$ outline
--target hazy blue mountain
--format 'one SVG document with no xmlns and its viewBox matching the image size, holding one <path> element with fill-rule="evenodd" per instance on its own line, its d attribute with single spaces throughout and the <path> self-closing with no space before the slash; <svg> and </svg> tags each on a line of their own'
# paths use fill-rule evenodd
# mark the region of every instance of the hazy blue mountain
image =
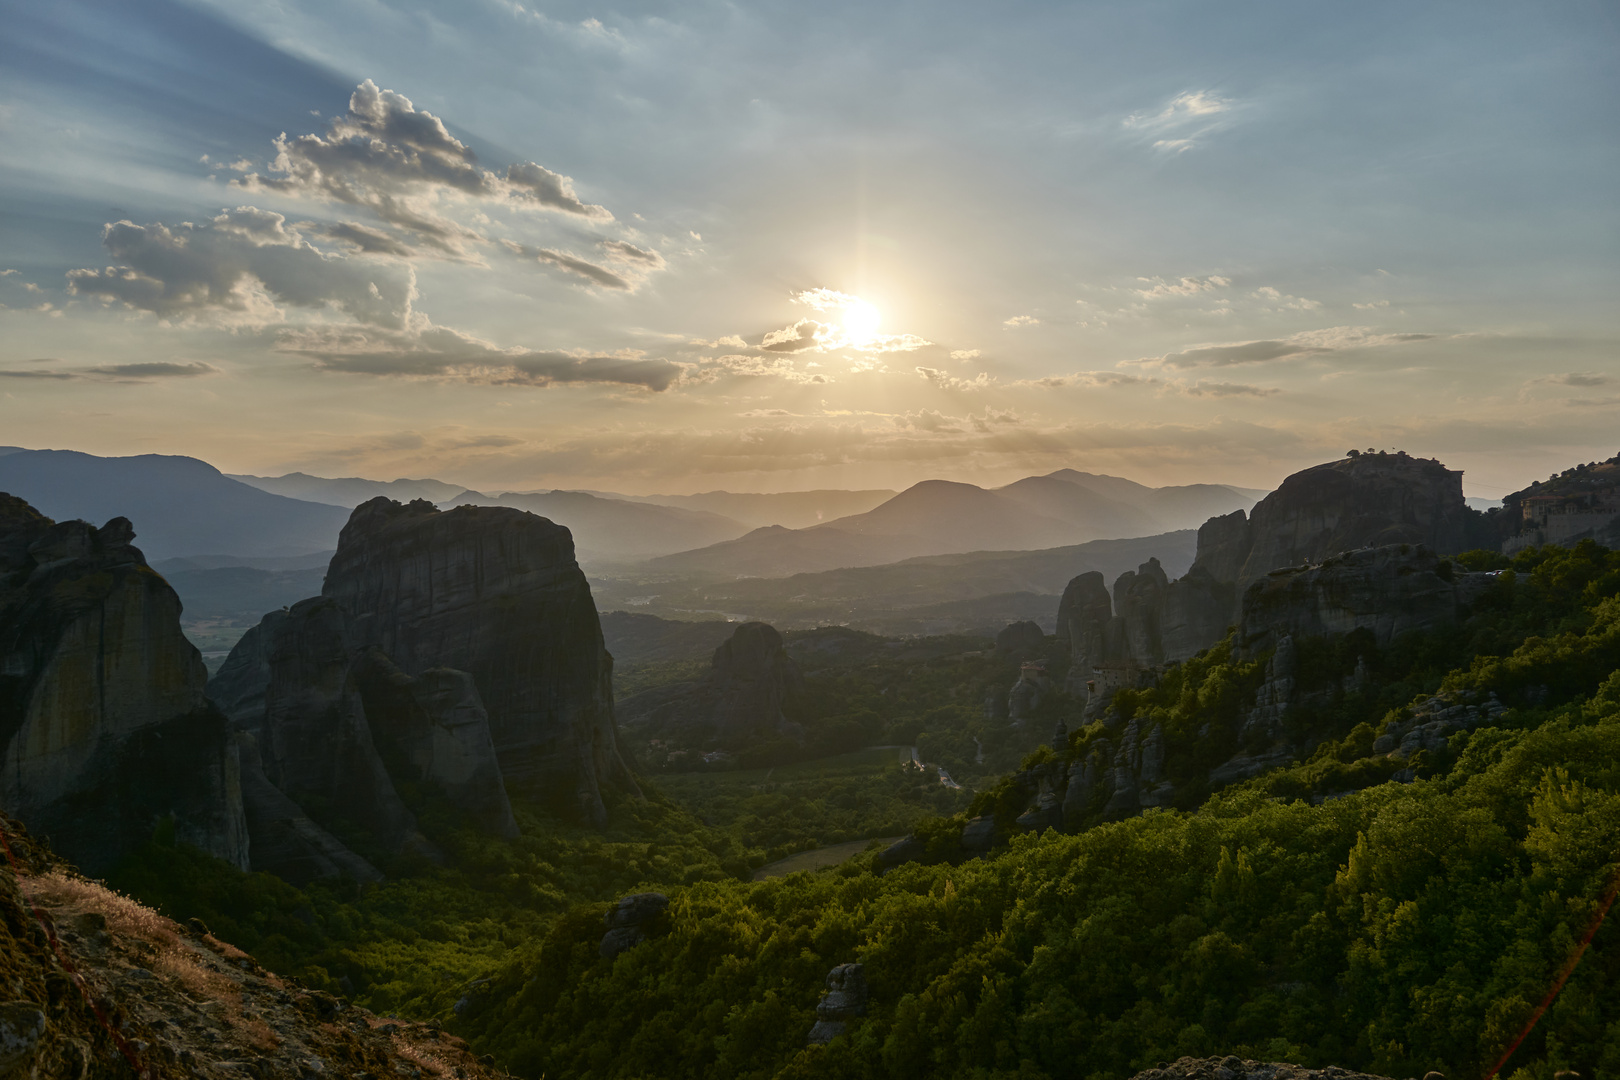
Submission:
<svg viewBox="0 0 1620 1080">
<path fill-rule="evenodd" d="M 650 560 L 646 569 L 658 573 L 772 577 L 886 563 L 919 556 L 981 551 L 1037 550 L 1112 538 L 1141 537 L 1197 527 L 1210 517 L 1253 506 L 1250 495 L 1220 484 L 1153 488 L 1122 478 L 1063 470 L 1045 476 L 1025 478 L 995 490 L 943 480 L 923 481 L 867 512 L 802 529 L 766 528 L 718 545 Z"/>
<path fill-rule="evenodd" d="M 577 559 L 582 565 L 642 560 L 672 552 L 701 547 L 735 538 L 748 530 L 741 523 L 709 512 L 600 497 L 584 492 L 554 491 L 545 493 L 485 495 L 474 491 L 465 491 L 439 504 L 444 507 L 468 504 L 514 507 L 540 515 L 568 528 L 573 535 Z"/>
<path fill-rule="evenodd" d="M 59 520 L 81 518 L 99 525 L 118 515 L 131 519 L 137 532 L 137 544 L 150 560 L 200 555 L 231 555 L 257 558 L 308 554 L 332 550 L 348 514 L 347 509 L 276 495 L 230 478 L 205 462 L 191 457 L 159 455 L 103 457 L 73 451 L 35 450 L 0 455 L 0 490 L 22 497 L 46 515 Z"/>
<path fill-rule="evenodd" d="M 1036 551 L 985 551 L 917 557 L 881 565 L 858 566 L 777 577 L 728 577 L 706 574 L 656 579 L 594 579 L 592 592 L 603 611 L 633 604 L 638 615 L 680 620 L 723 612 L 736 620 L 761 619 L 781 629 L 839 624 L 889 634 L 950 633 L 998 629 L 1007 622 L 1030 618 L 1051 629 L 1060 594 L 1075 575 L 1096 569 L 1109 582 L 1156 556 L 1169 576 L 1180 577 L 1190 566 L 1196 552 L 1196 531 L 1184 530 L 1149 537 L 1100 540 Z M 774 530 L 787 538 L 803 538 L 810 530 Z"/>
<path fill-rule="evenodd" d="M 589 492 L 601 497 L 679 507 L 716 513 L 753 528 L 775 525 L 797 529 L 869 511 L 898 494 L 888 489 L 847 490 L 835 489 L 814 490 L 776 493 L 734 493 L 721 490 L 688 495 L 662 495 L 630 496 L 598 491 Z"/>
<path fill-rule="evenodd" d="M 402 503 L 421 498 L 438 503 L 464 492 L 465 487 L 433 479 L 401 479 L 382 481 L 354 477 L 340 478 L 324 478 L 296 472 L 276 477 L 264 477 L 241 474 L 228 474 L 231 478 L 272 493 L 298 499 L 351 508 L 381 494 Z"/>
<path fill-rule="evenodd" d="M 320 594 L 325 573 L 324 566 L 293 570 L 267 570 L 240 566 L 163 572 L 165 578 L 180 597 L 184 609 L 183 618 L 188 625 L 203 620 L 220 620 L 251 626 L 267 613 Z"/>
</svg>

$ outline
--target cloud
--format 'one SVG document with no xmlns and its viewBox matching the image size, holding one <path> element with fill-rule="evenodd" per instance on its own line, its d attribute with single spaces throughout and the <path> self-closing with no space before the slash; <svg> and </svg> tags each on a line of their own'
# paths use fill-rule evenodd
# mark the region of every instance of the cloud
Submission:
<svg viewBox="0 0 1620 1080">
<path fill-rule="evenodd" d="M 987 389 L 996 381 L 987 373 L 981 372 L 972 380 L 959 379 L 942 370 L 924 366 L 918 366 L 914 369 L 918 375 L 931 382 L 941 389 L 955 391 L 974 391 Z"/>
<path fill-rule="evenodd" d="M 211 316 L 251 326 L 283 321 L 276 304 L 309 309 L 334 308 L 365 324 L 402 328 L 410 321 L 416 293 L 414 275 L 408 267 L 395 267 L 320 252 L 279 214 L 245 206 L 223 212 L 202 226 L 186 222 L 172 227 L 161 223 L 141 226 L 125 220 L 105 225 L 102 243 L 117 264 L 101 269 L 74 269 L 67 274 L 69 292 L 169 317 Z"/>
<path fill-rule="evenodd" d="M 1028 315 L 1017 315 L 1004 320 L 1003 326 L 1014 328 L 1039 325 L 1041 320 L 1035 317 Z"/>
<path fill-rule="evenodd" d="M 144 362 L 66 369 L 0 369 L 0 378 L 35 379 L 57 381 L 142 382 L 162 378 L 185 378 L 219 374 L 219 369 L 207 363 Z"/>
<path fill-rule="evenodd" d="M 377 376 L 391 376 L 481 384 L 547 387 L 566 384 L 609 384 L 660 392 L 681 380 L 686 366 L 665 359 L 502 348 L 450 328 L 433 326 L 410 332 L 364 327 L 316 327 L 282 332 L 275 347 L 281 352 L 308 357 L 320 370 Z"/>
<path fill-rule="evenodd" d="M 1567 373 L 1546 376 L 1533 381 L 1539 383 L 1581 388 L 1593 388 L 1608 385 L 1616 381 L 1613 377 L 1597 373 L 1589 373 L 1571 372 Z"/>
<path fill-rule="evenodd" d="M 613 215 L 602 206 L 584 203 L 574 193 L 572 179 L 532 162 L 509 165 L 506 178 L 514 198 L 520 203 L 530 203 L 546 208 L 598 221 L 613 221 Z"/>
<path fill-rule="evenodd" d="M 747 342 L 738 335 L 730 335 L 711 340 L 699 339 L 691 339 L 687 344 L 708 348 L 748 348 Z"/>
<path fill-rule="evenodd" d="M 328 225 L 310 224 L 309 229 L 326 238 L 346 245 L 358 252 L 409 257 L 415 254 L 417 250 L 388 233 L 355 222 L 340 222 Z"/>
<path fill-rule="evenodd" d="M 1136 385 L 1158 385 L 1160 380 L 1150 377 L 1114 371 L 1083 371 L 1062 375 L 1047 376 L 1030 380 L 1022 380 L 1009 384 L 1014 387 L 1029 387 L 1058 388 L 1075 386 L 1106 387 Z"/>
<path fill-rule="evenodd" d="M 324 133 L 290 137 L 284 132 L 272 140 L 275 152 L 264 175 L 253 171 L 230 182 L 245 191 L 264 191 L 367 208 L 384 221 L 415 235 L 419 244 L 407 246 L 414 253 L 427 248 L 452 257 L 466 257 L 468 242 L 482 242 L 485 238 L 437 213 L 433 204 L 440 199 L 477 200 L 552 211 L 592 221 L 612 221 L 613 215 L 603 207 L 583 202 L 574 192 L 572 179 L 532 162 L 513 163 L 502 176 L 481 167 L 473 151 L 450 133 L 441 119 L 424 110 L 418 111 L 405 95 L 383 89 L 367 78 L 351 95 L 348 112 L 330 121 Z"/>
<path fill-rule="evenodd" d="M 1263 286 L 1251 293 L 1251 298 L 1275 305 L 1279 309 L 1285 308 L 1297 310 L 1312 310 L 1321 307 L 1321 302 L 1281 293 L 1277 288 Z"/>
<path fill-rule="evenodd" d="M 556 267 L 601 287 L 622 291 L 633 291 L 638 282 L 600 265 L 570 254 L 552 249 L 535 247 L 503 239 L 501 245 L 516 255 Z"/>
<path fill-rule="evenodd" d="M 637 265 L 648 270 L 660 270 L 666 267 L 665 259 L 655 250 L 641 248 L 628 242 L 616 240 L 607 240 L 598 245 L 608 253 L 609 258 L 625 263 Z"/>
<path fill-rule="evenodd" d="M 164 362 L 143 362 L 101 366 L 84 369 L 88 374 L 124 379 L 175 378 L 186 378 L 217 374 L 219 370 L 210 364 L 199 362 L 186 363 Z"/>
<path fill-rule="evenodd" d="M 1240 396 L 1265 397 L 1277 395 L 1282 393 L 1281 389 L 1260 387 L 1255 385 L 1200 380 L 1193 384 L 1180 388 L 1183 394 L 1196 397 L 1231 397 Z"/>
<path fill-rule="evenodd" d="M 964 350 L 952 350 L 949 354 L 951 359 L 961 361 L 966 361 L 979 358 L 982 352 L 977 349 L 966 349 Z"/>
<path fill-rule="evenodd" d="M 1220 129 L 1224 124 L 1226 115 L 1233 111 L 1235 103 L 1208 90 L 1199 90 L 1180 93 L 1157 111 L 1132 114 L 1121 122 L 1125 129 L 1139 132 L 1152 139 L 1152 148 L 1164 153 L 1179 154 L 1195 147 L 1203 137 Z"/>
<path fill-rule="evenodd" d="M 1230 286 L 1231 282 L 1229 278 L 1216 275 L 1212 275 L 1204 278 L 1192 277 L 1181 277 L 1178 282 L 1167 282 L 1160 278 L 1138 278 L 1148 287 L 1132 290 L 1144 300 L 1150 301 L 1170 298 L 1189 297 L 1200 293 Z"/>
<path fill-rule="evenodd" d="M 1373 310 L 1390 307 L 1390 303 L 1387 299 L 1362 303 L 1353 303 L 1352 307 L 1357 310 Z"/>
<path fill-rule="evenodd" d="M 783 329 L 769 332 L 765 334 L 759 347 L 764 351 L 793 353 L 838 347 L 832 343 L 840 339 L 839 328 L 806 317 Z"/>
<path fill-rule="evenodd" d="M 1194 346 L 1183 351 L 1134 361 L 1145 366 L 1181 369 L 1199 367 L 1220 367 L 1283 361 L 1349 350 L 1380 347 L 1435 339 L 1438 335 L 1418 333 L 1376 333 L 1365 327 L 1342 326 L 1298 333 L 1286 338 Z"/>
<path fill-rule="evenodd" d="M 788 382 L 804 384 L 829 384 L 833 379 L 823 373 L 802 371 L 795 367 L 792 360 L 785 357 L 763 357 L 739 354 L 730 354 L 704 360 L 696 373 L 688 377 L 688 381 L 710 381 L 722 374 L 751 378 L 768 377 L 780 378 Z"/>
</svg>

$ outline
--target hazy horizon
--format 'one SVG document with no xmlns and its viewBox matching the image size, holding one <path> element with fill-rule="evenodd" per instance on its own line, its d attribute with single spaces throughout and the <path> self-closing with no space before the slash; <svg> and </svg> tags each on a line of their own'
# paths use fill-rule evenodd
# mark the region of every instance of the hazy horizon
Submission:
<svg viewBox="0 0 1620 1080">
<path fill-rule="evenodd" d="M 1614 9 L 1600 4 L 1213 8 L 1194 5 L 832 6 L 483 1 L 475 4 L 65 0 L 45 7 L 3 0 L 9 34 L 0 71 L 0 443 L 111 454 L 184 453 L 236 474 L 437 478 L 481 490 L 596 489 L 636 495 L 892 488 L 936 477 L 992 487 L 1067 467 L 1153 484 L 1218 483 L 1260 489 L 1351 448 L 1401 449 L 1464 470 L 1467 493 L 1490 498 L 1620 448 L 1620 341 Z"/>
</svg>

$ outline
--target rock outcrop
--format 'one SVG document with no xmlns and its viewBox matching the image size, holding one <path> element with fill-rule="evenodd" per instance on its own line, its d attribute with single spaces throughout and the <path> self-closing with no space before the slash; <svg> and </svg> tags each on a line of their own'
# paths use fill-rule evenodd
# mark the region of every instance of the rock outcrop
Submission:
<svg viewBox="0 0 1620 1080">
<path fill-rule="evenodd" d="M 568 529 L 514 508 L 465 506 L 441 512 L 423 499 L 404 505 L 380 496 L 358 507 L 343 530 L 322 591 L 349 616 L 355 648 L 376 647 L 401 669 L 415 674 L 443 666 L 470 673 L 487 714 L 489 730 L 502 775 L 508 783 L 597 822 L 605 821 L 604 786 L 640 793 L 619 751 L 611 688 L 611 658 L 603 647 L 599 620 L 589 586 L 577 563 Z"/>
<path fill-rule="evenodd" d="M 1492 574 L 1463 572 L 1425 546 L 1402 544 L 1342 552 L 1317 563 L 1272 571 L 1245 592 L 1239 628 L 1239 645 L 1249 655 L 1274 650 L 1284 637 L 1303 638 L 1370 630 L 1379 646 L 1387 644 L 1402 634 L 1452 624 L 1493 582 Z"/>
<path fill-rule="evenodd" d="M 846 963 L 833 968 L 827 976 L 827 992 L 816 1007 L 817 1021 L 809 1032 L 808 1041 L 810 1045 L 824 1044 L 847 1033 L 850 1022 L 866 1014 L 869 998 L 869 992 L 862 965 L 858 963 Z"/>
<path fill-rule="evenodd" d="M 432 1062 L 435 1076 L 491 1080 L 498 1074 L 462 1040 L 431 1025 L 382 1017 L 271 974 L 238 949 L 210 934 L 199 921 L 186 928 L 77 874 L 3 815 L 0 829 L 12 858 L 0 857 L 0 1051 L 0 1075 L 12 1080 L 72 1080 L 142 1076 L 157 1080 L 193 1080 L 204 1077 L 389 1077 L 422 1075 L 424 1063 Z"/>
<path fill-rule="evenodd" d="M 0 805 L 46 835 L 90 872 L 105 872 L 152 835 L 159 824 L 172 824 L 174 838 L 239 866 L 246 866 L 248 838 L 242 808 L 238 757 L 225 718 L 204 699 L 206 672 L 199 654 L 180 631 L 180 599 L 132 543 L 135 534 L 129 520 L 117 517 L 98 529 L 82 521 L 53 522 L 13 496 L 0 494 Z"/>
<path fill-rule="evenodd" d="M 742 623 L 715 651 L 710 669 L 703 679 L 659 688 L 630 697 L 618 705 L 621 722 L 627 731 L 676 739 L 689 746 L 736 749 L 776 739 L 803 737 L 799 726 L 788 719 L 784 710 L 803 689 L 803 676 L 797 663 L 788 656 L 781 633 L 766 623 Z"/>
<path fill-rule="evenodd" d="M 208 688 L 252 750 L 250 814 L 253 831 L 274 841 L 256 849 L 254 865 L 293 880 L 339 872 L 363 879 L 377 872 L 307 815 L 359 827 L 382 851 L 436 854 L 420 835 L 397 785 L 415 782 L 433 787 L 487 832 L 509 838 L 518 834 L 506 783 L 598 823 L 606 819 L 601 790 L 612 785 L 640 794 L 618 751 L 610 684 L 611 669 L 587 583 L 575 563 L 569 531 L 521 510 L 465 506 L 443 513 L 421 499 L 406 506 L 381 497 L 356 508 L 328 571 L 323 594 L 267 616 L 241 640 Z"/>
<path fill-rule="evenodd" d="M 1009 624 L 997 634 L 995 641 L 995 652 L 998 656 L 1022 659 L 1032 659 L 1041 655 L 1045 647 L 1045 635 L 1040 626 L 1032 621 L 1022 621 Z"/>
<path fill-rule="evenodd" d="M 643 942 L 658 926 L 665 917 L 670 902 L 664 893 L 647 892 L 628 895 L 620 899 L 604 916 L 605 933 L 599 945 L 599 956 L 608 959 Z"/>
<path fill-rule="evenodd" d="M 1138 1073 L 1130 1080 L 1389 1080 L 1384 1076 L 1356 1072 L 1337 1067 L 1315 1068 L 1280 1062 L 1261 1062 L 1232 1056 L 1199 1059 L 1184 1057 Z M 1440 1076 L 1431 1072 L 1425 1078 Z"/>
<path fill-rule="evenodd" d="M 1445 555 L 1492 541 L 1484 517 L 1465 505 L 1460 474 L 1432 460 L 1368 452 L 1292 474 L 1246 516 L 1242 511 L 1210 519 L 1199 531 L 1197 556 L 1187 574 L 1172 583 L 1154 559 L 1119 578 L 1107 603 L 1099 574 L 1082 574 L 1069 584 L 1059 610 L 1058 634 L 1070 642 L 1069 691 L 1080 694 L 1090 686 L 1105 699 L 1122 686 L 1141 684 L 1165 663 L 1185 660 L 1217 641 L 1244 615 L 1247 594 L 1280 568 L 1317 565 L 1343 552 L 1370 547 L 1422 546 Z"/>
</svg>

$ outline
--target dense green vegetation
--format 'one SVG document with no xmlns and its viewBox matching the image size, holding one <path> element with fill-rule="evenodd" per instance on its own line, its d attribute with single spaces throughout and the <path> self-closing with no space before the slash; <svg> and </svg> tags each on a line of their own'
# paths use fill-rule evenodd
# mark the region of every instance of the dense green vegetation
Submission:
<svg viewBox="0 0 1620 1080">
<path fill-rule="evenodd" d="M 353 994 L 370 1007 L 438 1018 L 523 1076 L 811 1076 L 1116 1077 L 1181 1054 L 1232 1053 L 1415 1077 L 1433 1068 L 1457 1080 L 1481 1076 L 1523 1027 L 1589 929 L 1620 854 L 1620 555 L 1589 544 L 1457 560 L 1464 568 L 1503 571 L 1462 625 L 1379 649 L 1363 636 L 1300 645 L 1298 679 L 1307 697 L 1291 718 L 1304 760 L 1212 794 L 1198 783 L 1212 762 L 1240 747 L 1238 719 L 1263 667 L 1222 645 L 1115 701 L 1119 716 L 1157 719 L 1168 731 L 1166 769 L 1178 781 L 1179 806 L 1064 834 L 1020 835 L 990 858 L 905 865 L 880 877 L 869 854 L 827 871 L 748 883 L 764 858 L 808 845 L 893 833 L 925 813 L 918 835 L 945 846 L 964 816 L 963 801 L 928 778 L 861 754 L 813 765 L 655 778 L 647 801 L 614 804 L 610 828 L 600 834 L 523 812 L 524 838 L 510 845 L 469 834 L 446 813 L 423 812 L 424 829 L 447 852 L 447 865 L 391 865 L 389 883 L 366 890 L 324 885 L 301 891 L 156 844 L 116 882 L 180 916 L 197 915 L 275 968 Z M 983 711 L 984 689 L 1010 681 L 1005 659 L 887 648 L 876 654 L 848 648 L 814 670 L 821 716 L 853 716 L 946 754 L 965 755 L 975 735 L 1003 762 L 1016 738 Z M 1602 924 L 1579 968 L 1501 1075 L 1533 1080 L 1570 1068 L 1589 1080 L 1620 1080 L 1620 915 Z M 1374 736 L 1424 695 L 1495 695 L 1510 708 L 1498 722 L 1452 736 L 1443 751 L 1420 754 L 1413 783 L 1390 782 L 1395 766 L 1370 752 Z M 827 1048 L 804 1047 L 827 970 L 851 959 L 864 963 L 872 994 L 871 1014 Z M 596 952 L 608 900 L 643 887 L 671 895 L 667 929 L 611 961 Z M 986 783 L 973 810 L 1021 811 L 1021 788 Z M 1030 761 L 1082 754 L 1105 728 L 1086 726 Z"/>
</svg>

